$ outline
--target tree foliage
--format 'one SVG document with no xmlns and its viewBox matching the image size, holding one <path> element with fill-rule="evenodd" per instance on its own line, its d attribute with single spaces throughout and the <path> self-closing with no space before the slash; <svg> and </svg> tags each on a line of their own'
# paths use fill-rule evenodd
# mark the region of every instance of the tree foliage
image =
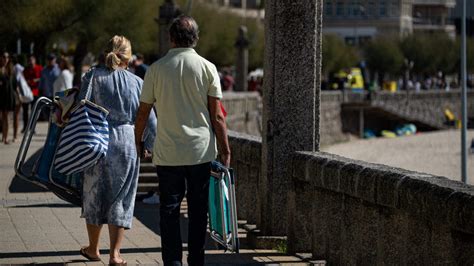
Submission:
<svg viewBox="0 0 474 266">
<path fill-rule="evenodd" d="M 201 2 L 197 2 L 192 6 L 191 14 L 196 20 L 200 28 L 200 39 L 196 50 L 203 56 L 219 66 L 229 66 L 234 64 L 236 60 L 236 55 L 237 51 L 235 45 L 239 27 L 242 25 L 246 26 L 248 30 L 248 38 L 250 42 L 249 47 L 249 68 L 252 69 L 263 66 L 264 38 L 264 34 L 263 23 L 251 18 L 244 18 L 229 12 L 224 9 L 211 6 Z M 183 0 L 181 6 L 184 6 L 185 1 Z"/>
<path fill-rule="evenodd" d="M 405 58 L 414 62 L 413 72 L 417 74 L 432 74 L 438 71 L 442 71 L 445 73 L 451 73 L 455 72 L 459 61 L 459 42 L 453 40 L 446 34 L 413 34 L 402 39 L 400 43 L 400 47 L 403 52 Z"/>
<path fill-rule="evenodd" d="M 355 66 L 360 59 L 357 50 L 352 46 L 347 45 L 341 38 L 337 36 L 332 34 L 323 35 L 322 50 L 322 63 L 323 73 L 327 75 L 345 68 Z"/>
<path fill-rule="evenodd" d="M 404 57 L 399 47 L 397 39 L 392 37 L 379 37 L 369 42 L 365 48 L 365 55 L 367 63 L 368 68 L 375 72 L 378 72 L 382 74 L 398 74 L 400 71 L 403 63 Z"/>
<path fill-rule="evenodd" d="M 158 16 L 159 7 L 165 0 L 138 0 L 134 1 L 124 0 L 17 0 L 2 0 L 0 7 L 0 49 L 13 49 L 18 38 L 22 39 L 23 43 L 35 42 L 35 52 L 40 55 L 44 55 L 53 49 L 54 43 L 63 42 L 71 44 L 68 50 L 73 51 L 75 57 L 83 57 L 88 51 L 97 54 L 102 50 L 109 39 L 114 35 L 123 35 L 131 40 L 133 51 L 151 55 L 156 54 L 158 46 L 158 26 L 154 19 Z M 200 2 L 195 0 L 191 10 L 200 27 L 200 40 L 197 49 L 200 53 L 218 65 L 223 66 L 231 65 L 235 62 L 236 52 L 234 45 L 240 25 L 247 25 L 250 42 L 250 52 L 249 59 L 251 68 L 262 66 L 263 58 L 263 24 L 253 19 L 245 19 L 236 15 Z M 194 1 L 188 0 L 177 1 L 184 10 Z"/>
<path fill-rule="evenodd" d="M 124 0 L 50 0 L 46 1 L 38 0 L 3 0 L 1 13 L 6 15 L 0 16 L 0 36 L 4 41 L 3 48 L 7 47 L 8 43 L 20 38 L 26 43 L 34 42 L 36 53 L 42 55 L 51 50 L 54 43 L 63 41 L 77 45 L 80 41 L 85 42 L 87 49 L 94 53 L 99 52 L 113 35 L 118 34 L 127 36 L 132 42 L 133 48 L 145 53 L 153 52 L 156 46 L 157 32 L 157 26 L 153 19 L 157 13 L 159 2 L 151 0 L 130 1 Z"/>
<path fill-rule="evenodd" d="M 467 62 L 467 69 L 469 73 L 474 73 L 474 38 L 469 38 L 467 41 Z"/>
</svg>

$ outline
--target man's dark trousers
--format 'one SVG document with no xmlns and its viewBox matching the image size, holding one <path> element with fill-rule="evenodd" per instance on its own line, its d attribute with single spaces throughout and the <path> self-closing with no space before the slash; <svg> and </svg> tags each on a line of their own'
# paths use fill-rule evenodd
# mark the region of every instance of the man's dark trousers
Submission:
<svg viewBox="0 0 474 266">
<path fill-rule="evenodd" d="M 186 193 L 188 208 L 189 225 L 188 232 L 188 264 L 192 266 L 195 265 L 204 265 L 204 255 L 207 224 L 208 200 L 208 192 L 210 176 L 210 162 L 202 164 L 186 166 L 157 166 L 157 172 L 159 180 L 160 202 L 160 225 L 162 248 L 162 257 L 165 265 L 181 265 L 182 261 L 182 244 L 180 228 L 180 205 Z"/>
</svg>

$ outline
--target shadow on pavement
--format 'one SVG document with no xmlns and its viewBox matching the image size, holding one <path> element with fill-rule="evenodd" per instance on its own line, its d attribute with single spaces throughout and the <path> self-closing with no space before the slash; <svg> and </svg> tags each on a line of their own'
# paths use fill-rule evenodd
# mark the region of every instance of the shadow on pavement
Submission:
<svg viewBox="0 0 474 266">
<path fill-rule="evenodd" d="M 160 218 L 159 208 L 159 204 L 151 205 L 144 204 L 140 202 L 136 202 L 134 213 L 134 216 L 145 226 L 156 234 L 161 235 L 159 224 Z M 189 221 L 183 213 L 181 213 L 180 218 L 180 227 L 182 238 L 183 243 L 188 243 L 188 225 Z M 219 248 L 215 243 L 207 232 L 206 241 L 206 250 L 215 250 Z"/>
<path fill-rule="evenodd" d="M 14 176 L 10 184 L 9 188 L 9 192 L 12 193 L 28 193 L 47 192 L 47 190 L 36 185 L 17 176 Z M 24 171 L 26 175 L 31 175 L 32 170 L 35 163 L 41 155 L 42 149 L 40 149 L 37 151 L 25 161 L 23 168 Z"/>
<path fill-rule="evenodd" d="M 29 252 L 14 252 L 0 253 L 0 258 L 12 258 L 45 257 L 50 257 L 71 256 L 80 255 L 79 250 L 67 250 L 63 251 L 51 251 Z M 123 248 L 119 251 L 124 254 L 143 253 L 161 252 L 161 248 L 157 247 L 158 248 Z M 101 254 L 108 254 L 110 250 L 106 249 L 100 249 Z"/>
<path fill-rule="evenodd" d="M 35 204 L 21 205 L 9 206 L 9 208 L 66 208 L 77 207 L 69 203 L 44 203 L 42 204 Z"/>
</svg>

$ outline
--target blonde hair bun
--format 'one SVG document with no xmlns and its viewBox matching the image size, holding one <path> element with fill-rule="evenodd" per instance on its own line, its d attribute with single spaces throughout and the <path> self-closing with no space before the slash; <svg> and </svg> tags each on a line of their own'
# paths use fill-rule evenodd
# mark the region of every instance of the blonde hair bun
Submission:
<svg viewBox="0 0 474 266">
<path fill-rule="evenodd" d="M 107 67 L 115 70 L 121 66 L 128 64 L 128 63 L 132 56 L 131 45 L 129 40 L 125 37 L 116 35 L 110 40 L 107 46 L 105 62 Z"/>
</svg>

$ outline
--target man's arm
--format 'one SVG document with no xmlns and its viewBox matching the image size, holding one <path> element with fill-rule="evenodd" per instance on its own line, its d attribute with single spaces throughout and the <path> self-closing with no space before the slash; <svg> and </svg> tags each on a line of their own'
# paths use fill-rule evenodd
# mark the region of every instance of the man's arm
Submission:
<svg viewBox="0 0 474 266">
<path fill-rule="evenodd" d="M 216 136 L 219 156 L 220 156 L 220 160 L 226 167 L 230 166 L 231 153 L 227 136 L 227 130 L 224 116 L 221 109 L 220 102 L 219 98 L 208 96 L 208 105 L 210 116 L 212 126 Z"/>
<path fill-rule="evenodd" d="M 151 110 L 153 106 L 153 104 L 148 104 L 140 101 L 140 105 L 138 110 L 137 113 L 135 124 L 135 143 L 137 151 L 139 157 L 142 156 L 142 145 L 141 145 L 143 133 L 145 129 L 149 116 Z"/>
</svg>

